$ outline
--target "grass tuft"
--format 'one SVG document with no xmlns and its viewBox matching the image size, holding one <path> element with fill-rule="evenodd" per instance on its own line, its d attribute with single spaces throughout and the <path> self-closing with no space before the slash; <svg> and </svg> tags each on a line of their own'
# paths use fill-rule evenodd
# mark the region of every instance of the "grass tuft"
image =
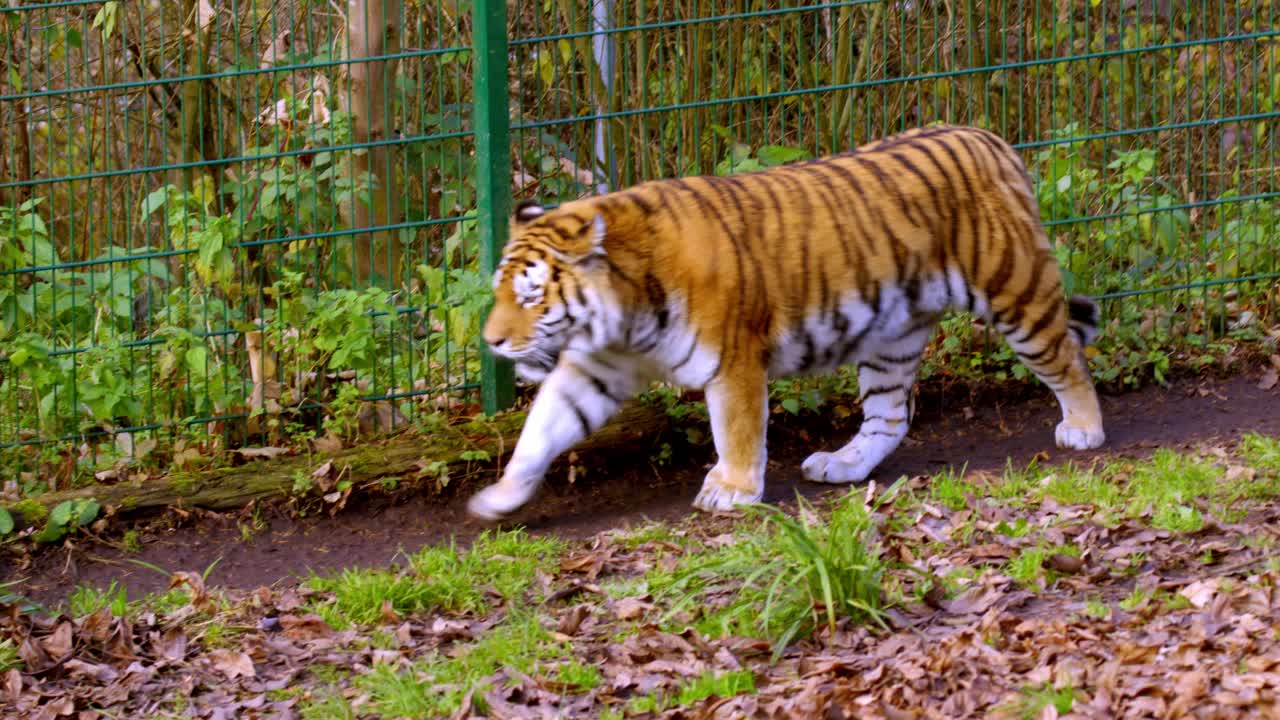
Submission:
<svg viewBox="0 0 1280 720">
<path fill-rule="evenodd" d="M 668 616 L 689 608 L 702 608 L 710 589 L 731 586 L 733 598 L 725 607 L 706 613 L 698 629 L 716 634 L 748 634 L 772 639 L 776 656 L 792 641 L 824 624 L 832 631 L 841 618 L 884 625 L 881 588 L 884 566 L 872 516 L 857 492 L 840 499 L 827 522 L 820 521 L 813 507 L 801 499 L 798 519 L 772 506 L 755 506 L 749 511 L 763 518 L 763 525 L 754 532 L 740 532 L 734 545 L 678 569 L 665 592 L 678 596 Z"/>
<path fill-rule="evenodd" d="M 491 629 L 472 643 L 452 646 L 447 654 L 434 652 L 403 671 L 387 665 L 378 665 L 372 671 L 356 680 L 357 686 L 367 692 L 376 712 L 389 717 L 436 717 L 456 711 L 468 689 L 476 687 L 504 666 L 535 676 L 542 663 L 567 656 L 567 649 L 554 641 L 535 616 L 511 616 L 505 623 Z M 585 668 L 579 679 L 586 679 Z"/>
<path fill-rule="evenodd" d="M 450 612 L 487 612 L 491 606 L 488 593 L 493 590 L 504 599 L 517 598 L 529 587 L 538 569 L 548 569 L 563 551 L 564 541 L 551 538 L 532 538 L 518 530 L 498 533 L 486 532 L 476 539 L 469 551 L 460 551 L 454 546 L 424 548 L 408 558 L 408 568 L 400 571 L 386 570 L 348 569 L 336 575 L 312 577 L 309 582 L 314 589 L 333 593 L 333 602 L 316 607 L 316 612 L 337 628 L 353 624 L 373 624 L 383 616 L 384 602 L 399 614 L 439 610 Z"/>
<path fill-rule="evenodd" d="M 119 585 L 113 580 L 105 590 L 83 585 L 76 587 L 67 599 L 67 611 L 73 617 L 79 618 L 92 614 L 105 607 L 109 607 L 112 613 L 118 617 L 126 615 L 129 605 L 125 588 Z"/>
<path fill-rule="evenodd" d="M 0 639 L 0 674 L 15 668 L 21 669 L 23 665 L 22 661 L 18 653 L 18 649 L 11 639 Z"/>
<path fill-rule="evenodd" d="M 1048 685 L 1039 688 L 1026 687 L 1020 691 L 1021 697 L 997 709 L 997 714 L 1002 717 L 1012 717 L 1021 720 L 1034 720 L 1041 717 L 1046 708 L 1052 706 L 1058 715 L 1069 713 L 1079 692 L 1073 687 L 1054 688 Z"/>
<path fill-rule="evenodd" d="M 687 708 L 709 698 L 728 698 L 755 692 L 755 678 L 752 672 L 748 670 L 729 671 L 720 673 L 709 670 L 682 686 L 675 693 L 640 696 L 633 698 L 627 705 L 627 710 L 633 714 L 659 713 L 672 708 Z"/>
</svg>

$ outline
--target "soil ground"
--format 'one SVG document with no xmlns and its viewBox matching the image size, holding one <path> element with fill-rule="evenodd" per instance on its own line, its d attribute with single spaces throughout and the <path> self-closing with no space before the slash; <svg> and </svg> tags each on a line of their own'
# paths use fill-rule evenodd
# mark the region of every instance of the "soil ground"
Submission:
<svg viewBox="0 0 1280 720">
<path fill-rule="evenodd" d="M 140 551 L 126 552 L 113 545 L 82 540 L 74 547 L 42 553 L 28 567 L 0 566 L 0 582 L 24 578 L 14 590 L 40 602 L 59 602 L 76 584 L 104 587 L 112 581 L 125 585 L 131 597 L 163 589 L 170 579 L 142 563 L 173 571 L 201 572 L 212 566 L 208 585 L 248 589 L 351 566 L 386 565 L 401 551 L 411 551 L 454 538 L 463 544 L 488 526 L 465 515 L 465 494 L 444 498 L 408 494 L 353 501 L 335 517 L 324 515 L 295 519 L 273 509 L 249 539 L 243 537 L 235 514 L 216 516 L 197 513 L 181 518 L 171 513 L 167 522 L 143 532 Z M 963 467 L 973 470 L 998 470 L 1008 462 L 1022 466 L 1038 455 L 1049 462 L 1146 454 L 1156 447 L 1175 448 L 1218 440 L 1230 440 L 1248 431 L 1280 436 L 1280 390 L 1260 391 L 1257 376 L 1249 373 L 1226 379 L 1205 379 L 1102 398 L 1108 441 L 1096 452 L 1070 452 L 1054 449 L 1052 439 L 1059 412 L 1051 396 L 1037 389 L 1030 397 L 1005 398 L 950 392 L 920 398 L 913 430 L 905 443 L 874 475 L 881 481 Z M 592 458 L 572 487 L 562 471 L 553 476 L 533 502 L 507 524 L 571 538 L 589 537 L 605 529 L 626 527 L 654 519 L 672 520 L 686 515 L 711 458 L 711 448 L 679 445 L 674 458 L 661 468 L 643 450 L 624 457 Z M 770 460 L 766 502 L 793 500 L 797 492 L 810 497 L 843 489 L 804 482 L 799 473 L 800 462 L 812 450 L 842 446 L 856 428 L 857 415 L 840 421 L 827 417 L 801 419 L 775 415 L 770 426 Z"/>
</svg>

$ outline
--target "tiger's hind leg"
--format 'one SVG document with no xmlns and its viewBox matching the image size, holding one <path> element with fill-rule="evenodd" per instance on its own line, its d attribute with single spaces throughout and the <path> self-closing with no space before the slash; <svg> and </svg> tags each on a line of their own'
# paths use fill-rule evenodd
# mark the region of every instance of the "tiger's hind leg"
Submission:
<svg viewBox="0 0 1280 720">
<path fill-rule="evenodd" d="M 916 326 L 907 335 L 879 344 L 869 356 L 859 361 L 858 368 L 859 389 L 864 418 L 858 432 L 850 442 L 836 452 L 815 452 L 802 463 L 802 474 L 811 481 L 830 483 L 850 483 L 865 480 L 877 466 L 899 446 L 907 434 L 911 417 L 911 391 L 923 351 L 933 328 L 933 322 Z"/>
<path fill-rule="evenodd" d="M 1099 311 L 1092 301 L 1082 297 L 1074 297 L 1065 305 L 1055 300 L 1053 306 L 1042 309 L 1041 313 L 1025 312 L 1021 321 L 1015 324 L 995 323 L 1017 355 L 1055 394 L 1062 410 L 1063 419 L 1055 429 L 1055 440 L 1058 447 L 1080 450 L 1097 448 L 1106 442 L 1100 406 L 1083 351 L 1096 332 Z"/>
</svg>

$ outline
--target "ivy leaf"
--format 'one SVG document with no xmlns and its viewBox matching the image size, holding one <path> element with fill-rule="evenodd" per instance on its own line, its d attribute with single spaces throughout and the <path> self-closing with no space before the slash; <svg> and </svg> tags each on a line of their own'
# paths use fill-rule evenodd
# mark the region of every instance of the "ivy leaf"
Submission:
<svg viewBox="0 0 1280 720">
<path fill-rule="evenodd" d="M 82 503 L 76 521 L 76 525 L 83 526 L 88 524 L 95 520 L 101 508 L 100 504 L 94 499 L 90 498 Z"/>
<path fill-rule="evenodd" d="M 767 145 L 759 148 L 756 154 L 762 165 L 769 167 L 781 165 L 808 157 L 808 153 L 804 149 L 773 145 Z"/>
<path fill-rule="evenodd" d="M 14 521 L 12 516 L 7 509 L 0 507 L 0 536 L 6 535 L 12 532 L 14 528 Z"/>
<path fill-rule="evenodd" d="M 149 193 L 142 203 L 140 209 L 142 217 L 146 218 L 165 205 L 168 200 L 172 185 L 165 185 Z"/>
<path fill-rule="evenodd" d="M 185 353 L 185 360 L 188 370 L 195 375 L 204 375 L 207 371 L 208 353 L 206 348 L 202 345 L 197 345 L 187 349 Z"/>
<path fill-rule="evenodd" d="M 72 517 L 73 501 L 67 500 L 54 507 L 49 516 L 48 523 L 50 527 L 66 527 L 70 522 Z"/>
</svg>

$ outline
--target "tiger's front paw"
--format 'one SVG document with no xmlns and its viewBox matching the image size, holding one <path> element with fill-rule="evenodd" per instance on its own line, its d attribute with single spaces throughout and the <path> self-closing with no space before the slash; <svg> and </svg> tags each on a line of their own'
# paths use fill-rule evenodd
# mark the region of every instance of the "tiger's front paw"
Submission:
<svg viewBox="0 0 1280 720">
<path fill-rule="evenodd" d="M 728 511 L 739 505 L 748 505 L 757 503 L 763 498 L 763 477 L 754 482 L 741 478 L 731 478 L 724 469 L 717 465 L 708 474 L 699 493 L 693 503 L 694 507 L 707 512 Z"/>
<path fill-rule="evenodd" d="M 517 509 L 528 501 L 537 487 L 537 483 L 519 485 L 503 481 L 485 488 L 473 496 L 467 504 L 467 511 L 474 516 L 488 520 L 498 520 Z"/>
<path fill-rule="evenodd" d="M 1068 424 L 1065 419 L 1056 427 L 1055 438 L 1057 446 L 1064 449 L 1085 450 L 1099 448 L 1105 441 L 1105 433 L 1101 426 L 1094 428 L 1083 428 Z"/>
<path fill-rule="evenodd" d="M 803 462 L 801 470 L 804 476 L 810 481 L 817 482 L 839 484 L 861 482 L 869 476 L 872 469 L 860 456 L 851 461 L 835 453 L 823 452 L 816 452 L 811 455 Z"/>
</svg>

